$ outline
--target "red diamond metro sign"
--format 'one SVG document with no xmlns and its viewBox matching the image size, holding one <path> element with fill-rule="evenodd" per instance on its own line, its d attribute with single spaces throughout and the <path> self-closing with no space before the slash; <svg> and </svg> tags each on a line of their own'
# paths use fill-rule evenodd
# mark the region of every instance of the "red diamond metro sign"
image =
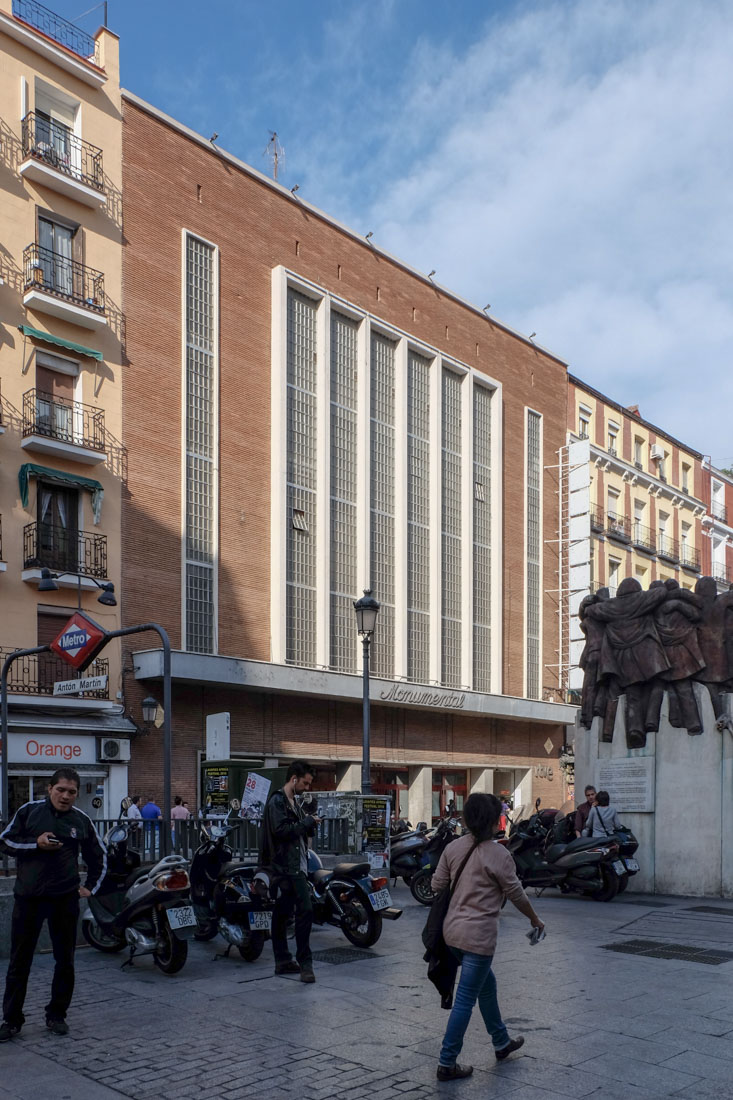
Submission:
<svg viewBox="0 0 733 1100">
<path fill-rule="evenodd" d="M 55 640 L 50 643 L 50 648 L 59 656 L 76 670 L 84 670 L 91 662 L 104 644 L 107 636 L 105 631 L 81 611 L 77 611 L 71 617 Z"/>
</svg>

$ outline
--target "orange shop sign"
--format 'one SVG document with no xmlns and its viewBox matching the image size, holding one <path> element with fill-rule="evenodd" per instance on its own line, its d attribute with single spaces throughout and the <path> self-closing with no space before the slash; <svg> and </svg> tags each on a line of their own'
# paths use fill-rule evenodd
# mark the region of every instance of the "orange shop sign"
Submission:
<svg viewBox="0 0 733 1100">
<path fill-rule="evenodd" d="M 92 735 L 75 735 L 60 733 L 42 734 L 22 733 L 9 733 L 9 765 L 27 763 L 44 765 L 56 767 L 66 765 L 97 763 L 96 737 Z"/>
</svg>

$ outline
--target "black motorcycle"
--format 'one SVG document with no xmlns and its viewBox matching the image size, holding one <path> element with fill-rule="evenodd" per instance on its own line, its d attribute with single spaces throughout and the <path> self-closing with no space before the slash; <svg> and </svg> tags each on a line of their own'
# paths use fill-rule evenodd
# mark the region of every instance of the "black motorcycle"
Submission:
<svg viewBox="0 0 733 1100">
<path fill-rule="evenodd" d="M 369 862 L 340 862 L 332 869 L 325 869 L 317 853 L 312 848 L 308 852 L 308 880 L 311 891 L 314 924 L 338 926 L 350 942 L 356 946 L 368 947 L 377 942 L 381 934 L 383 919 L 396 920 L 402 915 L 402 910 L 392 906 L 387 877 L 372 877 Z"/>
<path fill-rule="evenodd" d="M 432 889 L 431 880 L 444 849 L 458 836 L 458 821 L 453 818 L 443 818 L 438 824 L 435 829 L 426 834 L 427 844 L 422 853 L 422 867 L 410 878 L 409 887 L 414 898 L 423 905 L 430 906 L 436 895 Z"/>
<path fill-rule="evenodd" d="M 228 942 L 227 956 L 232 946 L 237 948 L 241 957 L 248 962 L 254 961 L 260 956 L 271 929 L 273 903 L 270 897 L 268 876 L 258 871 L 255 864 L 234 860 L 232 849 L 226 843 L 227 834 L 236 830 L 237 826 L 219 826 L 201 827 L 201 842 L 192 859 L 190 871 L 192 897 L 197 926 L 194 939 L 207 942 L 219 934 Z"/>
<path fill-rule="evenodd" d="M 389 877 L 393 879 L 395 884 L 398 877 L 402 877 L 406 884 L 410 885 L 413 876 L 417 874 L 423 865 L 423 857 L 428 845 L 427 826 L 424 822 L 419 822 L 417 829 L 392 834 L 390 845 L 390 862 Z"/>
<path fill-rule="evenodd" d="M 584 837 L 568 840 L 568 818 L 575 811 L 550 809 L 541 811 L 539 798 L 535 805 L 535 813 L 513 825 L 506 846 L 513 856 L 518 876 L 523 886 L 541 889 L 555 886 L 565 893 L 574 892 L 583 893 L 598 901 L 609 902 L 618 894 L 621 881 L 628 872 L 620 855 L 618 841 L 612 836 L 602 839 Z"/>
<path fill-rule="evenodd" d="M 128 849 L 128 825 L 118 824 L 109 830 L 105 838 L 107 849 L 107 872 L 97 893 L 88 898 L 88 909 L 82 920 L 83 935 L 89 944 L 103 953 L 115 953 L 130 945 L 130 963 L 136 955 L 152 954 L 155 965 L 166 974 L 175 974 L 185 965 L 188 951 L 187 940 L 197 923 L 190 902 L 187 862 L 179 855 L 166 856 L 153 865 L 142 866 L 139 852 Z"/>
</svg>

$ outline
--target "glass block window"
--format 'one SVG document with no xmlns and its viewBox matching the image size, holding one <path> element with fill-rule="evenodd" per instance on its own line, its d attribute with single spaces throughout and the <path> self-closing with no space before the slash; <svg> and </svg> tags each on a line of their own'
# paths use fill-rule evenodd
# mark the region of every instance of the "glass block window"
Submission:
<svg viewBox="0 0 733 1100">
<path fill-rule="evenodd" d="M 527 415 L 526 518 L 526 556 L 527 580 L 526 603 L 526 687 L 528 699 L 540 699 L 541 679 L 540 615 L 541 605 L 540 577 L 541 531 L 540 496 L 542 467 L 541 448 L 541 415 L 530 410 Z"/>
<path fill-rule="evenodd" d="M 388 678 L 394 676 L 395 638 L 394 604 L 395 600 L 395 421 L 394 399 L 395 379 L 395 342 L 377 333 L 371 333 L 370 435 L 371 480 L 370 489 L 370 577 L 372 589 L 381 606 L 372 648 L 372 671 L 377 676 Z"/>
<path fill-rule="evenodd" d="M 429 395 L 430 385 L 430 360 L 409 351 L 407 389 L 408 446 L 407 523 L 408 584 L 407 628 L 408 632 L 408 679 L 426 684 L 429 678 L 429 651 L 430 629 L 429 607 L 430 593 L 430 493 L 429 431 L 430 413 Z"/>
<path fill-rule="evenodd" d="M 211 653 L 215 652 L 215 586 L 214 582 L 215 540 L 215 465 L 216 451 L 215 428 L 216 359 L 215 336 L 217 325 L 215 279 L 215 248 L 189 235 L 185 246 L 186 292 L 184 324 L 186 343 L 185 418 L 186 471 L 185 480 L 185 648 L 192 652 Z"/>
<path fill-rule="evenodd" d="M 331 446 L 330 465 L 331 479 L 330 494 L 330 623 L 331 667 L 341 671 L 356 672 L 356 633 L 353 601 L 357 593 L 356 563 L 357 559 L 357 359 L 358 323 L 345 316 L 332 311 L 331 318 L 330 406 Z"/>
<path fill-rule="evenodd" d="M 289 290 L 287 306 L 287 445 L 286 600 L 286 661 L 303 665 L 314 665 L 316 661 L 316 398 L 317 368 L 316 337 L 317 303 L 294 290 Z"/>
<path fill-rule="evenodd" d="M 442 555 L 441 578 L 442 608 L 441 637 L 441 681 L 448 686 L 458 687 L 461 683 L 461 611 L 462 589 L 461 563 L 462 551 L 461 467 L 462 449 L 461 375 L 444 368 L 442 374 L 441 461 L 441 539 Z"/>
<path fill-rule="evenodd" d="M 491 408 L 492 392 L 482 385 L 475 385 L 473 393 L 473 489 L 473 690 L 487 692 L 491 690 Z"/>
</svg>

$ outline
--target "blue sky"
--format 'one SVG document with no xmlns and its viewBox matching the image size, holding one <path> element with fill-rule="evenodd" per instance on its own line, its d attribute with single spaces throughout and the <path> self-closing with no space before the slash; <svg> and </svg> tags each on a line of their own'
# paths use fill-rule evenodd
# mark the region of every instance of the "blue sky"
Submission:
<svg viewBox="0 0 733 1100">
<path fill-rule="evenodd" d="M 269 0 L 207 0 L 109 0 L 109 24 L 121 37 L 123 85 L 200 132 L 262 171 L 269 171 L 263 152 L 273 129 L 286 149 L 281 181 L 300 188 L 299 194 L 421 270 L 436 269 L 436 280 L 524 332 L 567 361 L 573 372 L 624 404 L 639 404 L 642 414 L 722 464 L 733 464 L 731 348 L 733 344 L 733 147 L 730 134 L 733 100 L 733 6 L 726 0 L 558 0 L 541 3 L 462 0 Z M 72 19 L 85 6 L 64 0 L 46 0 L 55 11 Z M 79 21 L 87 30 L 97 26 L 94 14 Z"/>
</svg>

